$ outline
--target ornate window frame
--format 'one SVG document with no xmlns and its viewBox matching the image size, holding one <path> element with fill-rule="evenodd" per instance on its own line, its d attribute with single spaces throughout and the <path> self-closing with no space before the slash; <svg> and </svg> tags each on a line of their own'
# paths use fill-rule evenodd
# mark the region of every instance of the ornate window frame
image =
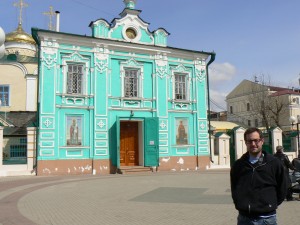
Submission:
<svg viewBox="0 0 300 225">
<path fill-rule="evenodd" d="M 173 101 L 178 102 L 187 102 L 191 101 L 190 99 L 190 95 L 191 81 L 190 83 L 191 77 L 191 73 L 189 69 L 185 67 L 181 64 L 174 68 L 171 68 L 172 80 L 172 97 Z M 175 79 L 175 75 L 180 75 L 185 76 L 186 80 L 186 91 L 185 89 L 186 94 L 186 98 L 184 99 L 176 99 L 175 86 L 176 84 Z"/>
<path fill-rule="evenodd" d="M 90 59 L 85 57 L 84 57 L 76 51 L 74 53 L 67 55 L 62 56 L 62 64 L 63 84 L 63 93 L 67 95 L 88 95 L 88 76 L 90 69 L 89 62 L 90 64 Z M 80 94 L 71 94 L 67 93 L 67 85 L 68 69 L 68 65 L 83 65 L 83 69 L 82 86 L 82 93 Z"/>
<path fill-rule="evenodd" d="M 143 64 L 137 62 L 135 59 L 132 58 L 127 61 L 123 62 L 120 63 L 120 70 L 121 88 L 121 94 L 122 98 L 143 98 L 143 77 L 144 75 Z M 125 74 L 126 70 L 138 70 L 138 80 L 137 97 L 125 97 Z"/>
</svg>

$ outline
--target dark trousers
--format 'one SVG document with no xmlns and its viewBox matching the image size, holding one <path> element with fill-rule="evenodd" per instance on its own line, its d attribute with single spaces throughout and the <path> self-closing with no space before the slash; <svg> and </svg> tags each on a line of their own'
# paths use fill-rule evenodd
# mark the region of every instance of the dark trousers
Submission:
<svg viewBox="0 0 300 225">
<path fill-rule="evenodd" d="M 291 190 L 292 184 L 290 177 L 289 176 L 285 178 L 287 178 L 287 188 L 288 186 L 286 197 L 287 200 L 291 200 L 293 198 L 292 194 L 293 194 Z"/>
</svg>

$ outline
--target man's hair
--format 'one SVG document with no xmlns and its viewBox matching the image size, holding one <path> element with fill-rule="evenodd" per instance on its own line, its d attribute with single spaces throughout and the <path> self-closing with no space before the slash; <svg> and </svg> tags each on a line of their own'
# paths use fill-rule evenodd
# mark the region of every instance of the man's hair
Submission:
<svg viewBox="0 0 300 225">
<path fill-rule="evenodd" d="M 281 152 L 283 152 L 284 149 L 283 146 L 277 146 L 276 149 L 276 151 Z"/>
<path fill-rule="evenodd" d="M 263 138 L 263 136 L 262 131 L 258 128 L 254 127 L 250 127 L 252 128 L 249 128 L 245 131 L 244 136 L 244 140 L 246 140 L 247 135 L 252 133 L 255 132 L 259 133 L 259 137 L 262 138 Z"/>
</svg>

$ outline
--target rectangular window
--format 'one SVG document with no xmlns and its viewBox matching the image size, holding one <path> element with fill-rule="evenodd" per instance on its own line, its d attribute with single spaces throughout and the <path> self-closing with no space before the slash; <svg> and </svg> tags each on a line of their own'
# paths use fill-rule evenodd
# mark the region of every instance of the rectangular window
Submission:
<svg viewBox="0 0 300 225">
<path fill-rule="evenodd" d="M 186 91 L 186 84 L 187 86 L 186 77 L 188 76 L 181 74 L 175 74 L 175 99 L 178 100 L 187 100 Z"/>
<path fill-rule="evenodd" d="M 178 118 L 180 119 L 176 119 L 176 145 L 187 145 L 188 143 L 188 120 L 184 118 Z"/>
<path fill-rule="evenodd" d="M 1 102 L 0 106 L 9 106 L 9 85 L 0 85 L 0 104 Z"/>
<path fill-rule="evenodd" d="M 70 94 L 83 94 L 83 65 L 75 64 L 70 64 L 69 66 L 68 64 L 67 81 L 67 93 Z"/>
<path fill-rule="evenodd" d="M 255 127 L 258 127 L 258 119 L 255 119 Z"/>
<path fill-rule="evenodd" d="M 251 124 L 251 120 L 248 120 L 248 125 L 250 128 Z"/>
<path fill-rule="evenodd" d="M 230 106 L 230 111 L 231 115 L 233 112 L 233 108 L 234 107 Z"/>
<path fill-rule="evenodd" d="M 26 158 L 27 156 L 27 145 L 10 145 L 10 158 Z"/>
<path fill-rule="evenodd" d="M 247 103 L 247 111 L 250 111 L 250 103 Z"/>
<path fill-rule="evenodd" d="M 139 70 L 133 69 L 125 69 L 124 86 L 124 97 L 139 97 L 138 94 L 139 83 L 139 79 L 138 74 L 139 76 Z"/>
<path fill-rule="evenodd" d="M 20 144 L 27 144 L 27 138 L 20 138 Z"/>
<path fill-rule="evenodd" d="M 82 144 L 82 116 L 67 116 L 67 122 L 66 120 L 67 126 L 66 137 L 67 146 L 81 146 Z"/>
</svg>

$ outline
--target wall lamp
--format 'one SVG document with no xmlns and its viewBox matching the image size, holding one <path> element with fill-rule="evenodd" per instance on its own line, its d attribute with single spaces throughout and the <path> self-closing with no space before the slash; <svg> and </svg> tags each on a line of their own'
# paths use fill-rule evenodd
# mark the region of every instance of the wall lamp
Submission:
<svg viewBox="0 0 300 225">
<path fill-rule="evenodd" d="M 133 117 L 134 115 L 134 113 L 132 109 L 130 112 L 130 117 Z"/>
</svg>

